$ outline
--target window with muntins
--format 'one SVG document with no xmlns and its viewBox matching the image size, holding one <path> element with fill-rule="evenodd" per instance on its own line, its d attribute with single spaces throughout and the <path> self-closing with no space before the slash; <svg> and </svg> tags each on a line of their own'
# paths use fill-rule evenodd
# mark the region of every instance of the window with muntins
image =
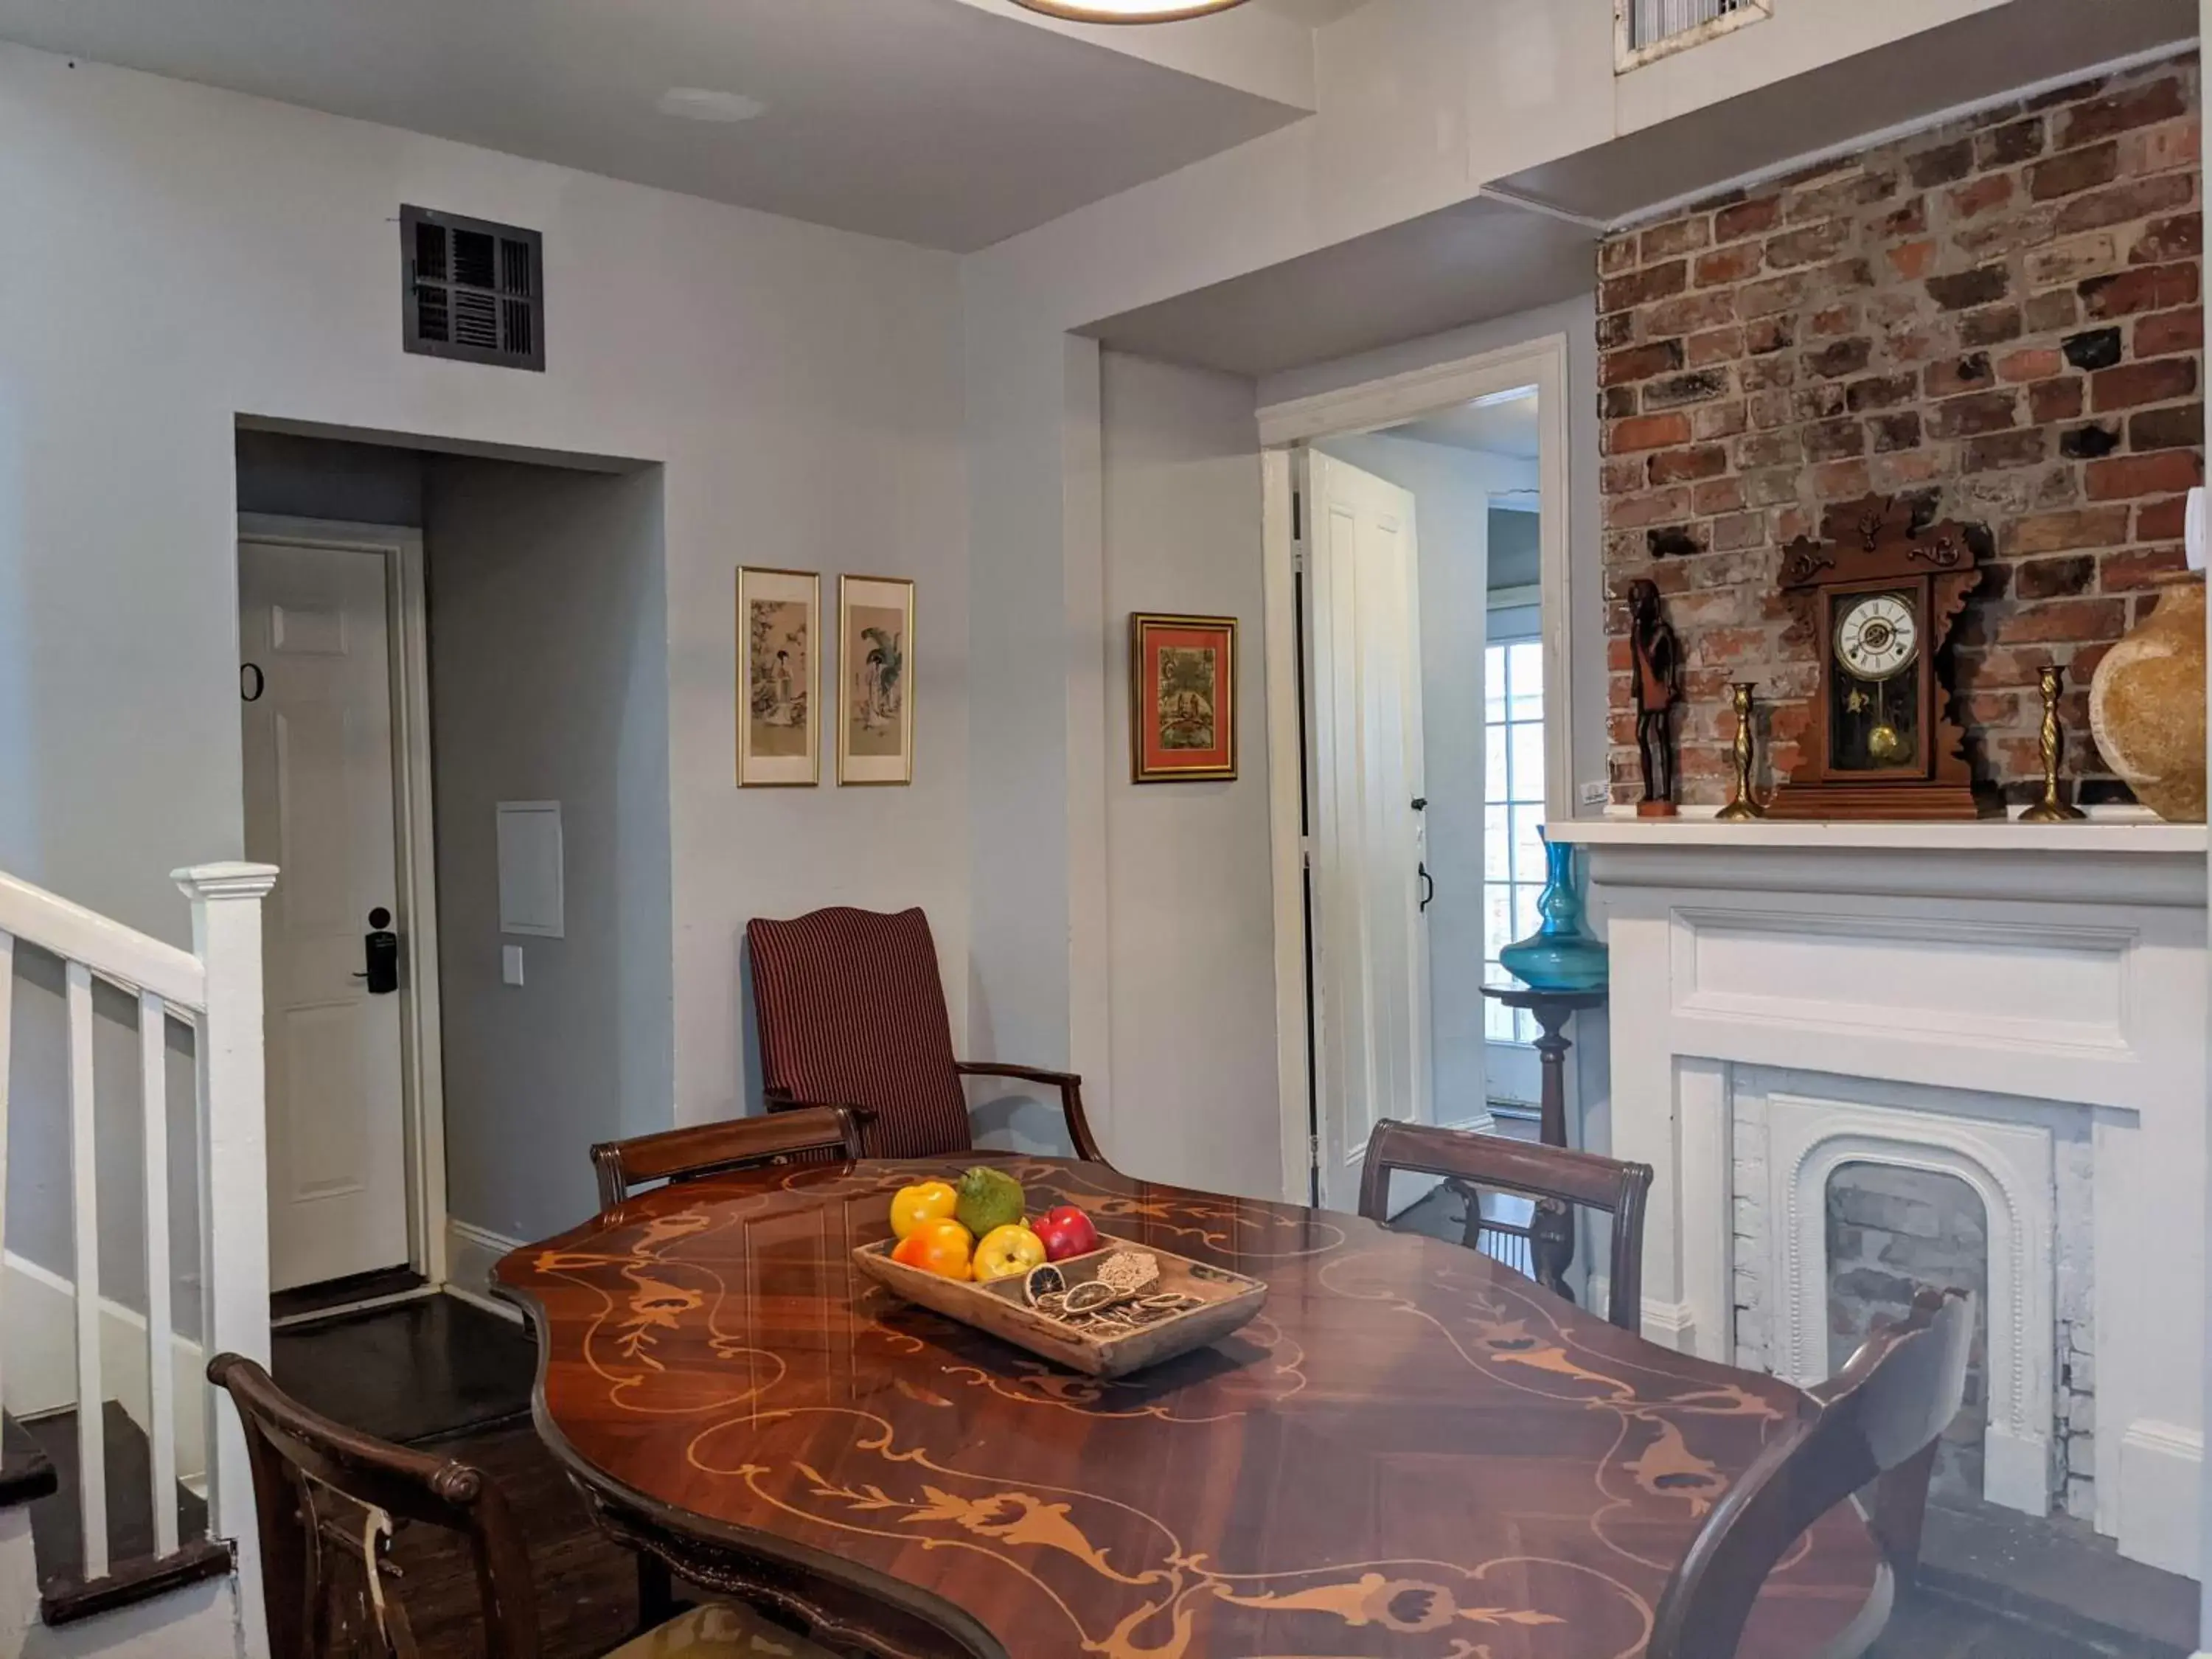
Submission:
<svg viewBox="0 0 2212 1659">
<path fill-rule="evenodd" d="M 1545 757 L 1542 653 L 1538 640 L 1495 641 L 1486 647 L 1484 682 L 1486 696 L 1485 947 L 1486 976 L 1498 980 L 1510 979 L 1498 961 L 1503 947 L 1534 932 L 1540 922 L 1536 904 L 1546 882 L 1546 857 L 1540 833 L 1545 814 Z M 1492 1042 L 1531 1043 L 1537 1033 L 1532 1015 L 1486 1000 L 1486 1037 Z"/>
</svg>

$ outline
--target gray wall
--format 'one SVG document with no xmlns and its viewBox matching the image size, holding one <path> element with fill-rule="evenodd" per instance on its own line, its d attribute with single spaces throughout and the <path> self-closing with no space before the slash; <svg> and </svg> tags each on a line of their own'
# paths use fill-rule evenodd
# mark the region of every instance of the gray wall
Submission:
<svg viewBox="0 0 2212 1659">
<path fill-rule="evenodd" d="M 1537 468 L 1534 462 L 1392 436 L 1387 433 L 1322 441 L 1314 447 L 1410 491 L 1414 495 L 1419 569 L 1423 735 L 1428 866 L 1436 883 L 1436 898 L 1427 912 L 1435 1120 L 1455 1125 L 1479 1118 L 1490 1093 L 1480 989 L 1484 974 L 1485 735 L 1484 654 L 1487 632 L 1493 495 L 1534 487 Z"/>
<path fill-rule="evenodd" d="M 416 450 L 240 428 L 234 437 L 240 513 L 335 520 L 389 526 L 420 527 L 424 522 L 425 457 Z"/>
<path fill-rule="evenodd" d="M 1273 987 L 1259 458 L 1251 381 L 1108 352 L 1101 355 L 1108 747 L 1106 812 L 1110 932 L 1110 1027 L 1116 1161 L 1133 1174 L 1222 1191 L 1273 1197 L 1280 1189 Z M 1237 617 L 1239 776 L 1233 781 L 1138 785 L 1131 781 L 1128 617 L 1138 611 Z"/>
<path fill-rule="evenodd" d="M 427 461 L 426 506 L 448 1200 L 452 1218 L 509 1237 L 539 1237 L 571 1225 L 594 1207 L 587 1151 L 593 1141 L 668 1126 L 674 1121 L 668 658 L 661 473 L 600 474 L 437 456 Z M 516 799 L 562 803 L 566 937 L 505 939 L 525 948 L 525 986 L 501 982 L 495 804 Z"/>
<path fill-rule="evenodd" d="M 1493 588 L 1533 586 L 1540 581 L 1540 516 L 1537 512 L 1495 507 L 1489 516 L 1489 584 Z"/>
</svg>

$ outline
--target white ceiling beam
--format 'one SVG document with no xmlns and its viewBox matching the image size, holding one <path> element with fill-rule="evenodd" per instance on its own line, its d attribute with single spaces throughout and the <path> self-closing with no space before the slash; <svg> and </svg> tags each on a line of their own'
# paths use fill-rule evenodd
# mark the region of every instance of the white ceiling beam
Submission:
<svg viewBox="0 0 2212 1659">
<path fill-rule="evenodd" d="M 975 9 L 1091 43 L 1100 47 L 1294 108 L 1310 111 L 1317 106 L 1314 28 L 1260 4 L 1243 5 L 1220 14 L 1167 24 L 1100 25 L 1075 22 L 1033 11 L 1010 0 L 959 0 Z"/>
</svg>

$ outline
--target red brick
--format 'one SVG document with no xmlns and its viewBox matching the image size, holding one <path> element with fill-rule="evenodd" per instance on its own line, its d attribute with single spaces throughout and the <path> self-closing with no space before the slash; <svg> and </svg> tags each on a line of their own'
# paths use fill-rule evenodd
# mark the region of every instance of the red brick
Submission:
<svg viewBox="0 0 2212 1659">
<path fill-rule="evenodd" d="M 1986 353 L 1978 352 L 1955 358 L 1949 358 L 1930 363 L 1923 373 L 1927 397 L 1938 399 L 1990 386 L 1996 372 Z"/>
<path fill-rule="evenodd" d="M 2019 307 L 2005 303 L 1971 312 L 1960 319 L 1958 337 L 1962 347 L 1975 348 L 2002 344 L 2018 339 L 2023 331 L 2023 322 Z"/>
<path fill-rule="evenodd" d="M 1875 487 L 1886 493 L 1897 494 L 1951 476 L 1954 469 L 1936 453 L 1924 450 L 1910 450 L 1903 453 L 1878 455 L 1872 464 L 1873 478 Z"/>
<path fill-rule="evenodd" d="M 1605 495 L 1632 493 L 1644 488 L 1645 483 L 1644 466 L 1640 459 L 1631 458 L 1608 459 L 1601 464 L 1601 490 Z"/>
<path fill-rule="evenodd" d="M 2152 221 L 2146 226 L 2128 252 L 2129 263 L 2136 265 L 2168 263 L 2172 260 L 2200 258 L 2203 250 L 2203 219 L 2201 213 L 2193 212 Z"/>
<path fill-rule="evenodd" d="M 1982 175 L 1948 191 L 1946 198 L 1954 221 L 1968 221 L 2010 203 L 2015 190 L 2010 175 L 1999 173 Z M 2031 178 L 2044 169 L 2031 169 Z M 2117 169 L 2117 150 L 2115 146 L 2114 166 Z"/>
<path fill-rule="evenodd" d="M 2166 500 L 2141 502 L 2136 508 L 2134 536 L 2136 542 L 2179 541 L 2185 536 L 2187 495 L 2178 495 Z"/>
<path fill-rule="evenodd" d="M 1741 480 L 1735 477 L 1717 477 L 1697 485 L 1693 492 L 1692 511 L 1701 517 L 1737 513 L 1744 507 L 1745 501 Z"/>
<path fill-rule="evenodd" d="M 1638 495 L 1615 498 L 1607 512 L 1607 522 L 1613 527 L 1626 529 L 1644 528 L 1686 517 L 1690 504 L 1690 495 L 1686 487 L 1676 486 Z"/>
<path fill-rule="evenodd" d="M 2203 313 L 2200 307 L 2191 307 L 2180 310 L 2139 317 L 2133 327 L 2133 350 L 2137 358 L 2151 358 L 2174 353 L 2202 350 L 2204 343 Z"/>
<path fill-rule="evenodd" d="M 1760 245 L 1753 241 L 1709 252 L 1698 258 L 1694 268 L 1694 282 L 1699 289 L 1735 284 L 1757 274 L 1764 268 L 1764 250 Z"/>
<path fill-rule="evenodd" d="M 1887 258 L 1899 276 L 1909 282 L 1923 278 L 1933 267 L 1940 246 L 1933 240 L 1921 239 L 1897 244 L 1887 251 Z"/>
<path fill-rule="evenodd" d="M 1823 501 L 1852 499 L 1867 494 L 1873 487 L 1868 464 L 1863 459 L 1850 459 L 1826 463 L 1814 468 L 1812 474 L 1814 494 Z"/>
<path fill-rule="evenodd" d="M 2198 387 L 2197 368 L 2194 359 L 2180 356 L 2106 369 L 2091 377 L 2093 409 L 2099 413 L 2154 403 L 2172 401 L 2193 396 Z"/>
<path fill-rule="evenodd" d="M 1687 283 L 1687 265 L 1684 260 L 1675 260 L 1629 275 L 1611 278 L 1601 285 L 1600 309 L 1607 313 L 1631 310 L 1640 306 L 1682 293 Z"/>
<path fill-rule="evenodd" d="M 2105 553 L 2099 561 L 2099 584 L 2103 592 L 2112 593 L 2150 588 L 2154 577 L 2185 568 L 2185 553 L 2180 546 L 2132 548 Z"/>
<path fill-rule="evenodd" d="M 1648 465 L 1649 481 L 1655 485 L 1712 478 L 1727 471 L 1728 459 L 1726 451 L 1716 444 L 1662 452 L 1650 455 Z"/>
<path fill-rule="evenodd" d="M 1659 340 L 1644 345 L 1607 353 L 1602 362 L 1599 383 L 1608 386 L 1644 380 L 1682 368 L 1685 349 L 1680 340 Z"/>
<path fill-rule="evenodd" d="M 2124 176 L 2141 176 L 2184 167 L 2194 169 L 2201 166 L 2203 139 L 2201 120 L 2193 117 L 2132 131 L 2122 138 L 2122 169 Z"/>
<path fill-rule="evenodd" d="M 2114 93 L 2070 109 L 2057 118 L 2057 145 L 2063 149 L 2083 145 L 2133 129 L 2185 116 L 2189 112 L 2187 94 L 2179 76 L 2171 76 L 2147 85 Z"/>
<path fill-rule="evenodd" d="M 2117 142 L 2108 141 L 2093 147 L 2065 152 L 2027 169 L 2026 176 L 2030 197 L 2035 201 L 2045 201 L 2071 195 L 2111 183 L 2119 175 L 2119 147 Z"/>
<path fill-rule="evenodd" d="M 1802 273 L 1795 273 L 1748 284 L 1737 292 L 1738 313 L 1747 320 L 1793 310 L 1803 302 L 1810 288 L 1808 277 Z"/>
<path fill-rule="evenodd" d="M 1633 268 L 1637 261 L 1637 239 L 1632 235 L 1607 240 L 1600 245 L 1597 269 L 1601 276 L 1614 276 Z"/>
<path fill-rule="evenodd" d="M 2081 316 L 2077 296 L 2069 290 L 2057 289 L 2032 296 L 2024 309 L 2024 319 L 2027 328 L 2036 334 L 2057 332 L 2075 326 Z"/>
<path fill-rule="evenodd" d="M 1896 414 L 1877 416 L 1868 423 L 1873 447 L 1877 452 L 1885 453 L 1916 449 L 1923 441 L 1923 417 L 1916 411 L 1906 411 Z"/>
<path fill-rule="evenodd" d="M 1738 360 L 1745 356 L 1746 342 L 1745 331 L 1740 326 L 1732 325 L 1692 336 L 1685 343 L 1687 367 L 1698 368 Z"/>
<path fill-rule="evenodd" d="M 2106 599 L 2075 599 L 2048 601 L 2029 606 L 1997 619 L 1996 636 L 2001 642 L 2010 645 L 2110 641 L 2120 637 L 2128 629 L 2124 602 Z"/>
<path fill-rule="evenodd" d="M 1998 379 L 2002 382 L 2012 383 L 2044 380 L 2063 373 L 2067 364 L 2058 350 L 2049 348 L 2030 348 L 2012 351 L 1996 361 L 1995 367 Z"/>
<path fill-rule="evenodd" d="M 2016 392 L 1988 391 L 1941 401 L 1929 414 L 1929 428 L 1930 435 L 1938 439 L 1977 435 L 2006 429 L 2019 424 L 2019 400 Z"/>
<path fill-rule="evenodd" d="M 1765 514 L 1755 512 L 1747 512 L 1715 519 L 1712 526 L 1713 546 L 1716 551 L 1736 550 L 1765 544 L 1766 539 Z"/>
<path fill-rule="evenodd" d="M 1759 198 L 1723 209 L 1715 216 L 1715 235 L 1717 241 L 1727 242 L 1767 231 L 1781 222 L 1782 201 L 1778 195 Z"/>
<path fill-rule="evenodd" d="M 2097 558 L 2088 555 L 2071 555 L 2027 562 L 2015 568 L 2013 581 L 2013 592 L 2024 600 L 2077 596 L 2088 592 L 2095 581 L 2098 570 Z"/>
<path fill-rule="evenodd" d="M 1677 447 L 1689 442 L 1692 434 L 1688 416 L 1678 412 L 1634 418 L 1616 422 L 1609 434 L 1608 453 L 1618 454 L 1638 451 Z"/>
<path fill-rule="evenodd" d="M 1644 232 L 1638 241 L 1638 262 L 1648 264 L 1709 246 L 1711 240 L 1711 219 L 1700 214 L 1651 227 Z"/>
<path fill-rule="evenodd" d="M 2074 510 L 2014 520 L 2003 533 L 2003 551 L 2013 556 L 2118 546 L 2128 540 L 2130 513 L 2124 506 Z"/>
<path fill-rule="evenodd" d="M 2199 401 L 2142 411 L 2133 416 L 2128 423 L 2129 447 L 2139 453 L 2173 448 L 2203 449 L 2206 438 L 2204 404 Z"/>
<path fill-rule="evenodd" d="M 1962 139 L 1926 149 L 1906 159 L 1906 170 L 1916 188 L 1925 190 L 1964 178 L 1973 169 L 1973 146 L 1971 139 Z"/>
<path fill-rule="evenodd" d="M 2048 457 L 2048 435 L 2041 428 L 2026 428 L 1972 438 L 1962 448 L 1960 471 L 1969 474 L 2039 465 Z"/>
<path fill-rule="evenodd" d="M 2077 376 L 2040 381 L 2030 386 L 2030 419 L 2039 425 L 2045 426 L 2079 417 L 2084 409 L 2085 388 L 2083 380 Z"/>
<path fill-rule="evenodd" d="M 1977 164 L 1984 168 L 2014 165 L 2041 155 L 2045 148 L 2045 122 L 2039 114 L 1981 133 L 1976 138 Z"/>
<path fill-rule="evenodd" d="M 2202 458 L 2189 451 L 2172 450 L 2142 455 L 2115 457 L 2087 464 L 2083 473 L 2087 495 L 2093 501 L 2117 501 L 2148 495 L 2184 493 L 2203 481 Z"/>
<path fill-rule="evenodd" d="M 1748 407 L 1743 399 L 1707 404 L 1692 410 L 1693 438 L 1701 442 L 1739 435 L 1748 427 Z"/>
<path fill-rule="evenodd" d="M 1849 244 L 1853 228 L 1850 220 L 1838 218 L 1776 236 L 1765 244 L 1765 260 L 1770 269 L 1785 270 L 1815 264 L 1834 258 Z"/>
<path fill-rule="evenodd" d="M 1954 311 L 1969 309 L 2004 299 L 2010 290 L 2010 272 L 2002 264 L 1985 264 L 1972 270 L 1929 278 L 1925 282 L 1926 291 L 1942 310 Z"/>
<path fill-rule="evenodd" d="M 2107 319 L 2146 311 L 2160 310 L 2195 304 L 2200 292 L 2200 274 L 2196 264 L 2184 262 L 2159 266 L 2140 267 L 2084 281 L 2079 289 L 2088 317 Z"/>
<path fill-rule="evenodd" d="M 2195 179 L 2182 174 L 2166 173 L 2121 184 L 2069 200 L 2060 212 L 2054 228 L 2063 237 L 2124 222 L 2187 206 L 2195 194 Z"/>
</svg>

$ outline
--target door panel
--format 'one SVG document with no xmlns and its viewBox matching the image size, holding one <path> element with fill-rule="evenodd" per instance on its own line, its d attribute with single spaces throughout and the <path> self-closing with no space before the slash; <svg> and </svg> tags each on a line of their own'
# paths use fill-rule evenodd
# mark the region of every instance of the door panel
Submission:
<svg viewBox="0 0 2212 1659">
<path fill-rule="evenodd" d="M 370 910 L 389 908 L 404 933 L 398 893 L 390 656 L 385 558 L 372 551 L 251 543 L 240 546 L 242 659 L 261 669 L 261 696 L 243 705 L 247 857 L 277 864 L 281 872 L 264 915 L 272 1289 L 282 1290 L 407 1263 L 409 1255 L 399 997 L 368 994 L 361 978 Z"/>
<path fill-rule="evenodd" d="M 1419 896 L 1425 836 L 1416 802 L 1424 793 L 1415 502 L 1410 493 L 1339 460 L 1314 453 L 1309 465 L 1314 773 L 1316 1078 L 1322 1202 L 1336 1209 L 1353 1206 L 1364 1149 L 1375 1123 L 1387 1116 L 1425 1121 L 1431 1118 L 1427 937 Z"/>
</svg>

